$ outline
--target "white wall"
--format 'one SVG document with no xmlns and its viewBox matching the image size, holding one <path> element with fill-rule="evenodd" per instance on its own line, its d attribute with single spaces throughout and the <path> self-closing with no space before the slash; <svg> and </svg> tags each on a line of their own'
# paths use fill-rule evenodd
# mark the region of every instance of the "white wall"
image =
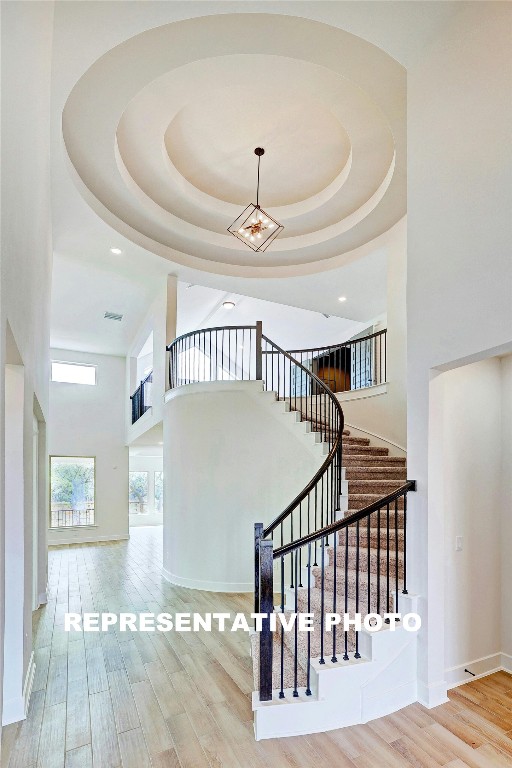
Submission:
<svg viewBox="0 0 512 768">
<path fill-rule="evenodd" d="M 48 531 L 48 540 L 51 545 L 72 542 L 120 539 L 128 537 L 128 449 L 125 445 L 125 358 L 119 357 L 52 349 L 51 354 L 52 359 L 93 364 L 97 366 L 97 386 L 91 386 L 51 382 L 50 389 L 49 450 L 51 455 L 77 456 L 96 456 L 96 525 L 92 527 Z"/>
<path fill-rule="evenodd" d="M 163 472 L 163 459 L 162 446 L 155 446 L 154 448 L 144 447 L 145 454 L 151 451 L 154 455 L 141 455 L 135 454 L 130 450 L 129 465 L 129 471 L 139 471 L 148 472 L 148 496 L 147 513 L 141 514 L 129 514 L 129 523 L 130 527 L 153 525 L 163 525 L 163 512 L 160 512 L 156 509 L 154 491 L 155 486 L 154 479 L 155 472 Z"/>
<path fill-rule="evenodd" d="M 419 636 L 419 699 L 431 706 L 445 700 L 444 657 L 444 601 L 443 524 L 429 500 L 429 493 L 434 490 L 429 478 L 428 450 L 429 432 L 429 385 L 435 369 L 449 368 L 512 349 L 512 263 L 509 246 L 512 241 L 511 196 L 512 189 L 510 127 L 512 120 L 512 66 L 510 49 L 511 7 L 510 3 L 459 3 L 460 9 L 448 20 L 416 64 L 408 69 L 408 259 L 407 280 L 408 410 L 408 475 L 418 481 L 418 491 L 410 499 L 409 569 L 410 589 L 419 592 L 423 626 Z"/>
<path fill-rule="evenodd" d="M 254 575 L 254 522 L 268 524 L 287 506 L 313 476 L 321 463 L 318 456 L 299 437 L 300 424 L 289 428 L 279 416 L 279 406 L 269 404 L 269 395 L 263 394 L 259 382 L 234 382 L 227 381 L 192 385 L 174 390 L 165 405 L 164 422 L 164 574 L 171 580 L 182 585 L 219 591 L 252 591 Z"/>
<path fill-rule="evenodd" d="M 32 435 L 34 410 L 42 422 L 41 436 L 43 461 L 45 467 L 44 421 L 48 413 L 48 364 L 51 267 L 51 239 L 49 141 L 50 76 L 53 15 L 53 2 L 4 2 L 1 7 L 2 19 L 1 63 L 2 69 L 2 144 L 1 151 L 2 185 L 0 334 L 0 418 L 3 422 L 5 397 L 4 384 L 4 362 L 22 364 L 24 376 L 23 458 L 24 470 L 24 571 L 23 600 L 24 642 L 19 651 L 23 656 L 23 678 L 27 673 L 32 647 L 32 462 Z M 3 642 L 4 588 L 3 580 L 4 564 L 4 455 L 0 459 L 1 472 L 0 525 L 0 648 Z M 46 592 L 46 526 L 41 524 L 39 547 L 39 591 L 43 599 Z M 43 494 L 40 507 L 41 521 L 45 520 L 46 506 Z M 4 423 L 0 427 L 0 450 L 3 454 Z M 3 659 L 0 653 L 0 678 L 3 678 Z M 8 349 L 6 341 L 12 330 Z"/>
<path fill-rule="evenodd" d="M 126 443 L 130 444 L 138 437 L 162 421 L 163 413 L 163 401 L 166 385 L 166 327 L 167 305 L 167 282 L 164 281 L 139 330 L 126 359 L 125 394 Z M 153 369 L 152 392 L 152 408 L 132 426 L 131 420 L 131 405 L 130 396 L 139 385 L 140 381 L 140 368 L 137 358 L 151 333 L 153 334 L 152 364 Z"/>
<path fill-rule="evenodd" d="M 503 653 L 512 656 L 512 598 L 511 594 L 512 574 L 512 560 L 510 553 L 512 538 L 512 354 L 501 359 L 501 383 L 502 387 L 501 400 L 501 456 L 502 482 L 501 486 L 502 514 L 501 556 L 502 564 L 502 630 L 501 647 Z"/>
<path fill-rule="evenodd" d="M 441 374 L 436 381 L 433 407 L 436 411 L 438 423 L 435 436 L 431 436 L 431 452 L 436 455 L 431 463 L 430 480 L 436 489 L 430 500 L 434 514 L 444 522 L 445 602 L 445 659 L 446 677 L 449 684 L 470 678 L 463 670 L 473 662 L 501 652 L 501 479 L 501 387 L 501 364 L 499 358 L 492 358 Z M 455 550 L 457 536 L 463 536 L 462 551 Z"/>
<path fill-rule="evenodd" d="M 370 391 L 360 398 L 355 393 L 340 397 L 346 422 L 380 437 L 405 451 L 407 444 L 407 403 L 406 380 L 407 375 L 406 356 L 407 317 L 406 312 L 407 246 L 406 218 L 404 218 L 393 229 L 393 235 L 387 250 L 387 318 L 382 327 L 387 327 L 387 363 L 386 367 L 387 381 L 385 391 L 375 396 Z M 398 455 L 402 452 L 391 451 Z M 356 395 L 357 399 L 352 399 Z"/>
</svg>

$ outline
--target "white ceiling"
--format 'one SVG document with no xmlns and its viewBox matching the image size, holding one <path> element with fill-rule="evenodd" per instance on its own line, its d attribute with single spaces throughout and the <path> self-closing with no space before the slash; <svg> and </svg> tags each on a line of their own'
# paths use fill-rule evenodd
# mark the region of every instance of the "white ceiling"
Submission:
<svg viewBox="0 0 512 768">
<path fill-rule="evenodd" d="M 260 13 L 250 17 L 250 35 L 247 35 L 247 14 L 212 15 L 173 23 L 147 30 L 108 51 L 83 74 L 69 94 L 63 112 L 62 126 L 65 148 L 83 197 L 105 221 L 131 239 L 170 261 L 224 274 L 280 276 L 310 273 L 317 262 L 337 257 L 377 237 L 398 221 L 405 213 L 405 146 L 406 72 L 394 59 L 360 38 L 333 27 L 293 17 Z M 255 145 L 264 146 L 263 171 L 276 188 L 267 190 L 269 211 L 285 228 L 266 253 L 254 253 L 226 231 L 254 196 Z"/>
<path fill-rule="evenodd" d="M 407 66 L 461 4 L 420 2 L 265 2 L 265 16 L 260 2 L 78 2 L 55 5 L 54 56 L 52 79 L 52 181 L 55 254 L 52 317 L 52 345 L 124 355 L 155 294 L 169 272 L 185 282 L 339 316 L 364 324 L 385 310 L 386 253 L 394 246 L 394 231 L 385 232 L 405 211 L 405 71 L 397 62 Z M 267 145 L 262 164 L 262 202 L 282 215 L 287 233 L 262 256 L 243 249 L 224 229 L 255 186 L 255 144 Z M 125 314 L 122 323 L 102 320 L 105 309 Z M 62 132 L 62 116 L 67 103 L 64 128 L 73 163 L 68 160 Z M 193 33 L 183 37 L 179 22 L 188 18 L 186 28 Z M 190 316 L 200 317 L 205 307 L 190 307 Z M 109 253 L 112 245 L 123 249 L 119 257 Z M 343 293 L 349 300 L 342 306 L 336 299 Z"/>
<path fill-rule="evenodd" d="M 264 334 L 286 349 L 317 346 L 341 342 L 351 337 L 367 327 L 365 324 L 334 316 L 325 316 L 319 313 L 240 295 L 199 286 L 189 286 L 184 283 L 178 283 L 178 335 L 197 329 L 230 325 L 254 325 L 256 321 L 262 321 Z M 232 301 L 236 307 L 228 309 L 223 306 L 225 301 Z"/>
</svg>

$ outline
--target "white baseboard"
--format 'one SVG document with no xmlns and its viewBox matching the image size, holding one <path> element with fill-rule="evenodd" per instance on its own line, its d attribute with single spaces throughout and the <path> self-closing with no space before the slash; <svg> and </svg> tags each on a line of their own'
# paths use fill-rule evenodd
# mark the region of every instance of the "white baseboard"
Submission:
<svg viewBox="0 0 512 768">
<path fill-rule="evenodd" d="M 472 681 L 489 675 L 501 670 L 512 671 L 512 657 L 499 652 L 488 656 L 473 660 L 464 664 L 445 670 L 445 678 L 448 690 L 454 688 Z M 469 669 L 473 674 L 466 673 L 464 669 Z"/>
<path fill-rule="evenodd" d="M 88 543 L 119 541 L 128 540 L 130 535 L 126 534 L 127 535 L 108 535 L 100 536 L 96 535 L 88 536 L 84 536 L 79 538 L 65 537 L 59 538 L 58 541 L 52 541 L 48 542 L 48 548 L 52 547 L 66 545 Z"/>
<path fill-rule="evenodd" d="M 424 706 L 429 709 L 440 705 L 449 701 L 446 692 L 448 687 L 446 681 L 439 681 L 438 683 L 428 684 L 418 680 L 417 685 L 417 700 Z"/>
<path fill-rule="evenodd" d="M 3 702 L 2 722 L 2 726 L 8 725 L 25 719 L 28 711 L 36 667 L 35 662 L 34 652 L 32 652 L 28 666 L 23 688 L 21 696 Z"/>
<path fill-rule="evenodd" d="M 204 591 L 237 593 L 240 592 L 252 592 L 254 588 L 253 584 L 249 582 L 245 583 L 222 582 L 199 580 L 181 577 L 174 574 L 162 567 L 162 574 L 167 581 L 177 586 Z"/>
</svg>

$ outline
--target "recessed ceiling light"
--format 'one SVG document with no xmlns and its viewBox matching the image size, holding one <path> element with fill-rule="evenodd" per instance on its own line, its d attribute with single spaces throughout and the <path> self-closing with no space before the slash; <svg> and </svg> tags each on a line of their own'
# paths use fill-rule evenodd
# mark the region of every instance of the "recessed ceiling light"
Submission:
<svg viewBox="0 0 512 768">
<path fill-rule="evenodd" d="M 110 249 L 111 253 L 118 255 L 122 253 L 122 250 L 114 247 Z"/>
<path fill-rule="evenodd" d="M 346 297 L 344 296 L 342 296 L 337 299 L 341 302 L 342 302 L 346 301 Z"/>
<path fill-rule="evenodd" d="M 235 303 L 232 301 L 227 301 L 223 302 L 223 307 L 226 309 L 231 309 L 235 308 Z"/>
</svg>

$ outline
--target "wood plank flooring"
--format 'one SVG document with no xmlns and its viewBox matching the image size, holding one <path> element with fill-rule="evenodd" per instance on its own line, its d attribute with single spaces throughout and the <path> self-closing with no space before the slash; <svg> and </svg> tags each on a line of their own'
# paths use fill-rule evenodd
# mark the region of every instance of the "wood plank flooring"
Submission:
<svg viewBox="0 0 512 768">
<path fill-rule="evenodd" d="M 171 611 L 251 611 L 250 596 L 204 593 L 170 586 L 160 575 L 162 528 L 135 528 L 129 542 L 51 548 L 49 555 L 49 603 L 34 614 L 34 641 L 37 669 L 28 717 L 22 723 L 3 729 L 2 768 L 221 768 L 306 768 L 329 765 L 339 768 L 500 768 L 512 765 L 512 676 L 501 672 L 450 691 L 450 703 L 428 711 L 417 703 L 389 716 L 367 724 L 316 735 L 254 742 L 250 697 L 253 685 L 248 637 L 243 633 L 140 634 L 112 629 L 107 633 L 64 633 L 65 611 Z"/>
</svg>

